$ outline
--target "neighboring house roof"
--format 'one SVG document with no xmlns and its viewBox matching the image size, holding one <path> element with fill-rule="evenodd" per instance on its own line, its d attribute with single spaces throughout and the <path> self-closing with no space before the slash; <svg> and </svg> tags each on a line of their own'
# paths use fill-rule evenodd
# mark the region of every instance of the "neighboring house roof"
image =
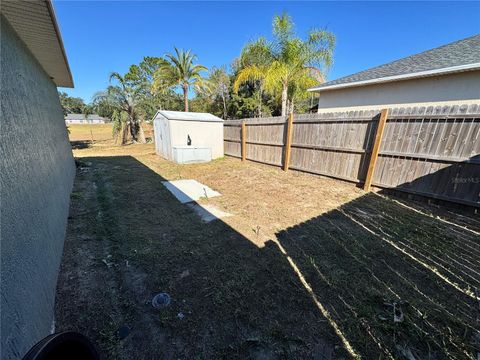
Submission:
<svg viewBox="0 0 480 360">
<path fill-rule="evenodd" d="M 1 13 L 7 20 L 24 43 L 57 86 L 68 87 L 73 87 L 73 80 L 57 22 L 51 0 L 36 0 L 32 1 L 2 1 L 1 8 Z"/>
<path fill-rule="evenodd" d="M 73 120 L 86 120 L 84 114 L 78 114 L 70 113 L 72 114 L 67 114 L 65 118 L 66 121 Z M 89 120 L 96 120 L 107 121 L 109 120 L 96 114 L 91 114 L 86 118 Z"/>
<path fill-rule="evenodd" d="M 313 91 L 321 91 L 386 82 L 403 80 L 422 77 L 434 76 L 444 74 L 480 69 L 480 35 L 476 35 L 471 37 L 442 46 L 389 63 L 379 66 L 328 82 L 308 90 Z"/>
<path fill-rule="evenodd" d="M 159 114 L 169 120 L 197 121 L 214 122 L 223 122 L 224 120 L 212 114 L 208 113 L 189 112 L 173 111 L 169 111 L 159 110 L 154 118 Z"/>
</svg>

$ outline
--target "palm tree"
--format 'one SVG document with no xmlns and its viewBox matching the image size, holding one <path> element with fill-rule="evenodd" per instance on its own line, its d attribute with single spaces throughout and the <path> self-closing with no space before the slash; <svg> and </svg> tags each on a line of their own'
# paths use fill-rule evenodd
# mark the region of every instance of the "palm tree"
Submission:
<svg viewBox="0 0 480 360">
<path fill-rule="evenodd" d="M 288 111 L 293 111 L 294 100 L 307 96 L 306 89 L 324 80 L 324 72 L 332 63 L 335 38 L 331 32 L 324 30 L 311 30 L 308 34 L 307 39 L 303 40 L 295 36 L 293 22 L 288 14 L 276 15 L 273 20 L 273 41 L 268 41 L 262 37 L 246 45 L 242 51 L 240 58 L 241 67 L 234 84 L 234 91 L 238 92 L 239 87 L 246 82 L 260 82 L 265 91 L 275 95 L 280 93 L 282 109 L 282 116 L 286 115 Z"/>
<path fill-rule="evenodd" d="M 197 58 L 197 56 L 191 53 L 191 50 L 184 51 L 175 47 L 175 54 L 167 54 L 164 59 L 161 60 L 158 70 L 155 75 L 154 86 L 156 90 L 161 89 L 164 87 L 170 88 L 175 87 L 179 87 L 182 89 L 183 93 L 185 112 L 188 112 L 188 92 L 192 86 L 196 89 L 202 87 L 204 80 L 201 74 L 202 71 L 208 71 L 205 66 L 198 64 L 194 64 L 194 62 Z"/>
<path fill-rule="evenodd" d="M 94 114 L 94 110 L 93 106 L 89 105 L 85 105 L 82 110 L 84 117 L 88 124 L 88 116 Z"/>
<path fill-rule="evenodd" d="M 114 71 L 110 76 L 110 83 L 114 81 L 118 84 L 109 86 L 106 91 L 95 94 L 94 99 L 94 103 L 101 103 L 110 106 L 115 116 L 113 120 L 115 124 L 114 129 L 118 129 L 120 122 L 120 128 L 122 128 L 122 139 L 121 143 L 125 145 L 129 131 L 134 142 L 146 143 L 141 124 L 141 110 L 138 105 L 142 97 L 145 88 L 140 84 L 134 84 L 129 80 L 127 75 L 123 76 Z"/>
</svg>

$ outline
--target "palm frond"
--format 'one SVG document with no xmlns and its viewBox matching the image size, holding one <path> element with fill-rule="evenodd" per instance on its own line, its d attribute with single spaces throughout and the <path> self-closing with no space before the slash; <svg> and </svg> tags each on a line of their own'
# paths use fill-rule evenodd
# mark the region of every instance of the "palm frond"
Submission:
<svg viewBox="0 0 480 360">
<path fill-rule="evenodd" d="M 272 27 L 273 29 L 273 34 L 277 39 L 281 43 L 286 42 L 290 39 L 293 34 L 294 25 L 292 19 L 287 13 L 283 13 L 282 15 L 278 15 L 274 16 Z"/>
<path fill-rule="evenodd" d="M 255 65 L 251 65 L 242 69 L 238 74 L 233 87 L 235 93 L 237 93 L 241 85 L 248 82 L 253 82 L 265 79 L 265 68 Z"/>
<path fill-rule="evenodd" d="M 255 41 L 251 42 L 246 45 L 242 51 L 239 59 L 239 63 L 240 67 L 246 67 L 253 64 L 260 65 L 267 65 L 275 59 L 275 55 L 272 49 L 272 44 L 268 42 L 265 38 L 261 37 Z"/>
<path fill-rule="evenodd" d="M 165 55 L 164 58 L 160 59 L 158 68 L 153 77 L 152 91 L 157 94 L 176 87 L 181 87 L 182 89 L 186 86 L 188 87 L 193 86 L 197 91 L 206 85 L 204 85 L 204 78 L 201 72 L 208 71 L 207 67 L 200 64 L 194 64 L 197 56 L 190 51 L 192 50 L 185 50 L 174 47 L 174 52 Z"/>
<path fill-rule="evenodd" d="M 324 81 L 326 72 L 333 62 L 333 51 L 335 44 L 335 36 L 327 30 L 320 30 L 314 29 L 309 32 L 305 41 L 294 34 L 294 24 L 290 16 L 285 13 L 274 17 L 272 24 L 274 40 L 270 43 L 263 37 L 247 44 L 243 49 L 238 61 L 237 77 L 234 86 L 234 91 L 238 91 L 239 86 L 247 82 L 261 80 L 264 86 L 264 90 L 274 96 L 282 92 L 282 113 L 285 113 L 285 106 L 286 102 L 294 103 L 293 99 L 309 95 L 306 91 L 309 87 Z"/>
</svg>

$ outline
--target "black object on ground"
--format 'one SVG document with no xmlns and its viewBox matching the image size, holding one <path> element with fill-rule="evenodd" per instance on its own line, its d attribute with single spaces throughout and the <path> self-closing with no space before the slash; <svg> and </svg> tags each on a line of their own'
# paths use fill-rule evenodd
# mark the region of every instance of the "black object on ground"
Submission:
<svg viewBox="0 0 480 360">
<path fill-rule="evenodd" d="M 152 306 L 155 308 L 162 308 L 166 307 L 170 304 L 171 298 L 170 300 L 170 295 L 166 293 L 160 293 L 156 295 L 155 295 L 153 299 L 152 300 Z"/>
<path fill-rule="evenodd" d="M 100 359 L 99 355 L 93 343 L 88 338 L 81 334 L 76 332 L 67 331 L 50 335 L 40 341 L 24 356 L 23 360 L 59 360 L 63 359 L 76 360 L 96 360 Z"/>
<path fill-rule="evenodd" d="M 122 325 L 118 330 L 118 336 L 120 340 L 124 339 L 125 338 L 129 335 L 130 331 L 130 328 L 126 325 Z"/>
</svg>

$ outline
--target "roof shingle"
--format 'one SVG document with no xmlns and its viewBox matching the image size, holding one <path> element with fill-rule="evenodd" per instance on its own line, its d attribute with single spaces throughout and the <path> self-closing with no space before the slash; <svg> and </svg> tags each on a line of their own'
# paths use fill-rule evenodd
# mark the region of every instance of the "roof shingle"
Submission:
<svg viewBox="0 0 480 360">
<path fill-rule="evenodd" d="M 310 90 L 320 90 L 331 86 L 345 84 L 345 86 L 355 86 L 354 84 L 358 82 L 370 81 L 373 84 L 377 78 L 379 80 L 385 78 L 432 71 L 455 67 L 464 66 L 471 64 L 478 64 L 480 69 L 480 35 L 477 35 L 445 45 L 417 54 L 363 71 L 328 82 L 320 85 Z"/>
</svg>

